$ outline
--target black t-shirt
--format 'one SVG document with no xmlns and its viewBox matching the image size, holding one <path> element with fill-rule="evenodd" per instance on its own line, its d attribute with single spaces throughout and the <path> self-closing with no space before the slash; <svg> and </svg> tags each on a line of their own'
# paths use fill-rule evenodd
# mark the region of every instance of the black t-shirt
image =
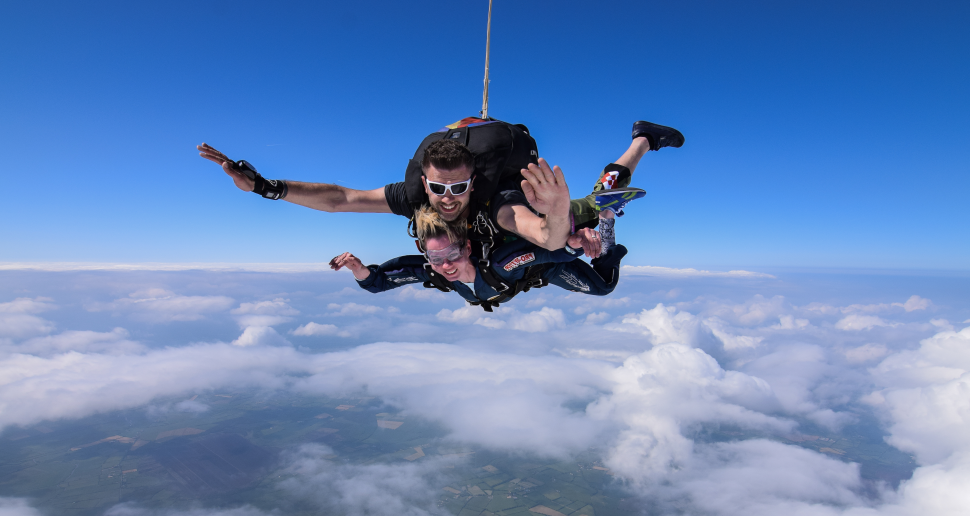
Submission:
<svg viewBox="0 0 970 516">
<path fill-rule="evenodd" d="M 404 216 L 410 219 L 413 215 L 413 209 L 407 198 L 405 186 L 405 182 L 398 182 L 386 185 L 384 189 L 386 200 L 393 214 Z"/>
<path fill-rule="evenodd" d="M 513 181 L 500 185 L 498 190 L 489 203 L 489 215 L 497 228 L 508 234 L 497 225 L 497 215 L 500 208 L 505 205 L 529 205 L 518 184 Z M 406 217 L 410 219 L 413 215 L 413 206 L 408 202 L 404 181 L 385 185 L 385 196 L 392 213 Z"/>
</svg>

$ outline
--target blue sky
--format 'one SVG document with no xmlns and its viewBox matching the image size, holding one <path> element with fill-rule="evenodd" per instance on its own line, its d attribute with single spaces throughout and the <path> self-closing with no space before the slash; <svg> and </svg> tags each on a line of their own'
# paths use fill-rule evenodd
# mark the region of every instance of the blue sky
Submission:
<svg viewBox="0 0 970 516">
<path fill-rule="evenodd" d="M 828 267 L 968 269 L 970 253 L 966 200 L 969 167 L 970 9 L 964 1 L 917 5 L 899 2 L 679 2 L 497 2 L 493 11 L 490 115 L 531 127 L 543 156 L 564 168 L 573 193 L 584 193 L 599 169 L 625 149 L 632 120 L 646 119 L 680 128 L 688 139 L 684 147 L 649 154 L 634 179 L 650 193 L 619 222 L 618 237 L 632 249 L 627 264 L 675 267 Z M 399 179 L 414 147 L 426 133 L 480 109 L 486 1 L 349 3 L 166 2 L 162 4 L 111 2 L 5 2 L 0 9 L 0 144 L 7 195 L 0 205 L 0 261 L 201 262 L 319 262 L 350 249 L 369 263 L 412 250 L 401 219 L 388 215 L 331 215 L 238 192 L 219 169 L 195 155 L 194 146 L 204 140 L 233 157 L 251 160 L 265 176 L 374 188 Z"/>
</svg>

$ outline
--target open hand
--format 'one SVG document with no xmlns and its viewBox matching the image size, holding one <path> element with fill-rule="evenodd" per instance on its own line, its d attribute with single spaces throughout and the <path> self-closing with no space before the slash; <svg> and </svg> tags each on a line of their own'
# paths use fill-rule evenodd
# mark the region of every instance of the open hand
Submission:
<svg viewBox="0 0 970 516">
<path fill-rule="evenodd" d="M 369 269 L 363 265 L 360 259 L 348 252 L 345 252 L 340 255 L 332 259 L 329 263 L 330 269 L 337 271 L 344 267 L 350 270 L 354 275 L 356 279 L 361 280 L 366 279 L 371 273 Z"/>
<path fill-rule="evenodd" d="M 525 179 L 521 184 L 523 192 L 532 208 L 542 214 L 561 217 L 568 217 L 570 200 L 568 188 L 564 179 L 562 171 L 558 166 L 551 168 L 543 158 L 538 158 L 538 164 L 529 164 L 527 169 L 522 169 L 521 173 Z"/>
<path fill-rule="evenodd" d="M 599 232 L 590 228 L 583 228 L 567 238 L 567 245 L 572 248 L 577 249 L 581 247 L 586 255 L 592 258 L 597 258 L 602 253 L 602 244 Z"/>
<path fill-rule="evenodd" d="M 200 151 L 200 156 L 221 165 L 224 171 L 232 178 L 235 185 L 240 189 L 247 192 L 252 192 L 255 186 L 255 181 L 249 178 L 244 174 L 236 169 L 235 162 L 219 151 L 205 143 L 203 143 L 196 148 Z"/>
</svg>

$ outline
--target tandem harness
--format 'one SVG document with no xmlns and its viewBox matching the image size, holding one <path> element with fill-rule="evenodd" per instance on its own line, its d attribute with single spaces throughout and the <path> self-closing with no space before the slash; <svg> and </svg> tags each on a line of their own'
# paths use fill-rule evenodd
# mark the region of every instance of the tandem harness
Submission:
<svg viewBox="0 0 970 516">
<path fill-rule="evenodd" d="M 481 306 L 485 312 L 493 312 L 493 308 L 497 308 L 500 304 L 510 300 L 520 293 L 527 292 L 533 288 L 540 288 L 550 284 L 541 277 L 546 269 L 555 264 L 539 264 L 528 267 L 522 278 L 510 284 L 498 277 L 491 268 L 490 260 L 484 259 L 474 260 L 479 273 L 488 285 L 500 293 L 489 300 L 467 301 L 470 305 Z M 422 285 L 426 288 L 436 288 L 445 293 L 454 290 L 449 281 L 433 270 L 430 263 L 425 263 L 424 268 L 430 279 Z"/>
</svg>

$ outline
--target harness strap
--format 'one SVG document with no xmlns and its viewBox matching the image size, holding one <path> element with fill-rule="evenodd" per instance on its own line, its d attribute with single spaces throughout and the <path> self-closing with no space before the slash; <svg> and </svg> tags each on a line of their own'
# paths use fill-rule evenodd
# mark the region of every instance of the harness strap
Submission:
<svg viewBox="0 0 970 516">
<path fill-rule="evenodd" d="M 510 288 L 510 286 L 499 278 L 494 272 L 491 267 L 490 261 L 486 259 L 478 259 L 476 265 L 480 274 L 487 284 L 499 293 L 507 292 Z"/>
<path fill-rule="evenodd" d="M 498 246 L 496 240 L 499 235 L 499 231 L 495 226 L 488 215 L 487 208 L 487 204 L 475 203 L 473 206 L 474 217 L 469 225 L 469 239 L 481 245 L 479 256 L 486 258 L 490 258 L 491 250 Z"/>
<path fill-rule="evenodd" d="M 423 267 L 431 280 L 422 283 L 425 288 L 436 288 L 443 292 L 450 292 L 453 290 L 450 283 L 442 276 L 434 271 L 429 263 L 425 263 Z"/>
<path fill-rule="evenodd" d="M 476 302 L 469 301 L 469 305 L 480 306 L 487 312 L 493 312 L 493 307 L 497 307 L 501 304 L 510 300 L 520 293 L 527 292 L 533 288 L 542 288 L 550 283 L 541 277 L 544 271 L 554 264 L 539 264 L 528 267 L 524 275 L 520 280 L 516 281 L 512 287 L 501 291 L 499 295 L 489 300 L 483 300 Z M 480 260 L 479 264 L 486 261 Z M 489 269 L 489 274 L 494 274 Z M 483 278 L 488 277 L 483 273 Z M 479 268 L 480 272 L 484 269 Z M 489 284 L 494 288 L 496 286 Z"/>
</svg>

